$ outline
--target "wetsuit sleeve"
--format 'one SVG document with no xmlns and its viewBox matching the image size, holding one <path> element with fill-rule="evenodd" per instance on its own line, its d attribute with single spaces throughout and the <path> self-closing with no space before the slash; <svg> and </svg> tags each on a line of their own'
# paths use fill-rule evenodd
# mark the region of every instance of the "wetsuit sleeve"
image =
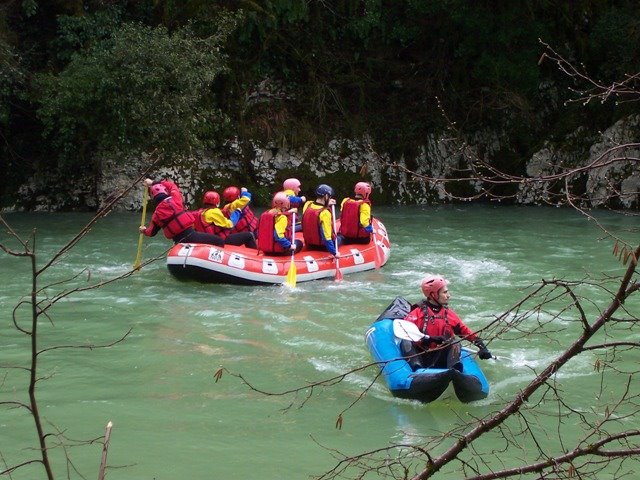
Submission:
<svg viewBox="0 0 640 480">
<path fill-rule="evenodd" d="M 360 206 L 359 217 L 360 224 L 365 230 L 369 227 L 371 227 L 371 208 L 369 204 L 363 202 Z M 371 231 L 368 231 L 368 233 L 371 233 L 373 228 L 370 228 Z"/>
<path fill-rule="evenodd" d="M 332 255 L 336 255 L 337 252 L 335 244 L 333 240 L 333 229 L 331 213 L 327 210 L 325 210 L 319 214 L 321 234 L 325 245 L 327 249 Z"/>
<path fill-rule="evenodd" d="M 143 232 L 145 236 L 152 237 L 156 235 L 160 229 L 160 227 L 152 222 L 147 227 L 144 232 Z"/>
<path fill-rule="evenodd" d="M 463 323 L 456 313 L 449 310 L 448 319 L 453 328 L 454 332 L 460 337 L 464 338 L 471 342 L 476 341 L 477 337 L 476 333 L 474 332 L 468 327 Z"/>
<path fill-rule="evenodd" d="M 202 218 L 205 223 L 218 226 L 225 228 L 233 228 L 235 224 L 231 219 L 227 218 L 219 208 L 209 208 L 202 214 Z M 241 212 L 238 210 L 232 213 L 232 218 L 235 214 L 239 218 Z M 237 224 L 237 218 L 236 221 Z"/>
<path fill-rule="evenodd" d="M 149 224 L 143 233 L 144 233 L 145 236 L 152 237 L 156 235 L 161 228 L 154 220 L 155 215 L 155 211 L 154 214 L 151 219 Z"/>
<path fill-rule="evenodd" d="M 167 190 L 168 195 L 173 198 L 172 199 L 175 206 L 178 210 L 184 210 L 184 205 L 183 198 L 180 190 L 178 186 L 173 182 L 169 180 L 163 180 L 160 182 Z"/>
<path fill-rule="evenodd" d="M 294 195 L 288 195 L 289 200 L 292 207 L 296 207 L 301 205 L 303 202 L 302 197 Z"/>
<path fill-rule="evenodd" d="M 225 214 L 230 214 L 237 210 L 240 210 L 246 206 L 250 203 L 252 198 L 251 193 L 247 192 L 242 192 L 241 197 L 228 204 L 224 206 L 222 210 L 223 210 Z"/>
<path fill-rule="evenodd" d="M 286 215 L 280 215 L 275 219 L 274 232 L 274 240 L 280 244 L 284 249 L 290 249 L 291 245 L 290 240 L 285 237 L 286 227 L 287 229 L 288 221 Z"/>
</svg>

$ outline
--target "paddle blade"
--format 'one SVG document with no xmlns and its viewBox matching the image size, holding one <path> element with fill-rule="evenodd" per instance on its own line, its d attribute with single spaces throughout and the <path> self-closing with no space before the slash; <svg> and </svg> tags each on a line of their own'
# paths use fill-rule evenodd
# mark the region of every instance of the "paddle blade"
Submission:
<svg viewBox="0 0 640 480">
<path fill-rule="evenodd" d="M 296 288 L 297 274 L 297 269 L 293 258 L 292 258 L 287 275 L 286 284 L 292 288 Z"/>
<path fill-rule="evenodd" d="M 393 321 L 393 331 L 395 336 L 400 339 L 413 341 L 414 342 L 420 341 L 424 336 L 424 335 L 414 323 L 406 320 L 397 319 Z"/>
</svg>

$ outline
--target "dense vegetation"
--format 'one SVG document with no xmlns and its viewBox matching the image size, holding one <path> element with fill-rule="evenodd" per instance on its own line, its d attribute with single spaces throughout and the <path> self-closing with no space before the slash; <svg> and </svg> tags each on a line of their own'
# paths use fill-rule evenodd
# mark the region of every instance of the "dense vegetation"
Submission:
<svg viewBox="0 0 640 480">
<path fill-rule="evenodd" d="M 521 160 L 547 140 L 582 125 L 598 130 L 627 112 L 633 105 L 596 104 L 585 110 L 560 109 L 570 81 L 550 65 L 538 61 L 542 51 L 539 38 L 583 65 L 592 76 L 608 83 L 640 70 L 640 25 L 636 2 L 591 0 L 562 1 L 366 0 L 11 0 L 0 7 L 0 173 L 5 179 L 0 188 L 0 203 L 5 203 L 19 185 L 35 173 L 65 180 L 81 172 L 99 174 L 101 157 L 127 158 L 159 147 L 170 157 L 201 148 L 215 148 L 224 138 L 252 139 L 277 146 L 321 145 L 328 137 L 370 134 L 376 147 L 395 156 L 410 157 L 429 133 L 445 127 L 442 110 L 466 132 L 487 128 L 508 129 L 513 149 L 501 156 L 503 168 L 521 170 Z"/>
</svg>

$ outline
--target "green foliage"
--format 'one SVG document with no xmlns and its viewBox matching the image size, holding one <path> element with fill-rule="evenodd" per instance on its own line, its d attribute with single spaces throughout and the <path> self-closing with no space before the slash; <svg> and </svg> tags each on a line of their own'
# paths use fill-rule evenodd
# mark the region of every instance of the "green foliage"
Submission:
<svg viewBox="0 0 640 480">
<path fill-rule="evenodd" d="M 66 162 L 73 164 L 88 160 L 82 158 L 83 148 L 124 156 L 158 148 L 170 155 L 210 146 L 226 120 L 215 104 L 210 91 L 213 83 L 226 68 L 226 58 L 221 49 L 221 45 L 234 26 L 233 16 L 221 20 L 219 33 L 206 38 L 197 38 L 187 26 L 171 34 L 163 27 L 151 27 L 138 24 L 124 24 L 109 38 L 93 43 L 88 49 L 75 54 L 66 68 L 58 74 L 42 74 L 38 76 L 39 101 L 40 107 L 38 113 L 45 128 L 45 133 L 53 138 Z"/>
<path fill-rule="evenodd" d="M 98 43 L 110 38 L 122 23 L 122 13 L 120 8 L 110 7 L 90 15 L 78 16 L 59 15 L 58 20 L 58 35 L 51 43 L 52 59 L 63 65 L 69 62 L 74 54 L 85 50 Z"/>
</svg>

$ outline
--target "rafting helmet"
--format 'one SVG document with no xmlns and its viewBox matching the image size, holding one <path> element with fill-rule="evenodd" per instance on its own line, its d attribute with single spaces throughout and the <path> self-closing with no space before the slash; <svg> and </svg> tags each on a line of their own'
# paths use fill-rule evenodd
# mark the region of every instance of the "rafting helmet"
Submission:
<svg viewBox="0 0 640 480">
<path fill-rule="evenodd" d="M 223 197 L 226 202 L 231 202 L 239 198 L 241 193 L 240 189 L 238 187 L 234 186 L 228 186 L 223 192 Z"/>
<path fill-rule="evenodd" d="M 272 207 L 284 210 L 290 209 L 290 202 L 289 198 L 285 192 L 279 192 L 274 195 L 272 202 Z"/>
<path fill-rule="evenodd" d="M 220 196 L 217 192 L 213 191 L 208 191 L 204 194 L 202 202 L 203 205 L 209 205 L 213 206 L 218 207 L 220 203 Z"/>
<path fill-rule="evenodd" d="M 334 190 L 329 185 L 323 184 L 321 184 L 316 188 L 315 193 L 317 197 L 322 197 L 326 195 L 331 196 L 329 197 L 334 197 Z"/>
<path fill-rule="evenodd" d="M 163 194 L 168 195 L 168 193 L 166 187 L 160 183 L 155 183 L 157 184 L 153 184 L 149 187 L 151 196 L 154 198 L 159 194 Z"/>
<path fill-rule="evenodd" d="M 283 183 L 283 189 L 286 190 L 291 190 L 297 195 L 300 191 L 301 186 L 301 182 L 297 179 L 295 178 L 287 178 Z"/>
<path fill-rule="evenodd" d="M 448 284 L 447 280 L 440 276 L 432 275 L 426 277 L 422 280 L 421 287 L 423 293 L 425 297 L 429 298 L 429 297 L 433 298 L 437 300 L 438 294 L 439 291 Z"/>
<path fill-rule="evenodd" d="M 372 190 L 371 185 L 365 182 L 357 182 L 354 188 L 354 193 L 358 195 L 361 195 L 364 199 L 368 198 Z"/>
</svg>

